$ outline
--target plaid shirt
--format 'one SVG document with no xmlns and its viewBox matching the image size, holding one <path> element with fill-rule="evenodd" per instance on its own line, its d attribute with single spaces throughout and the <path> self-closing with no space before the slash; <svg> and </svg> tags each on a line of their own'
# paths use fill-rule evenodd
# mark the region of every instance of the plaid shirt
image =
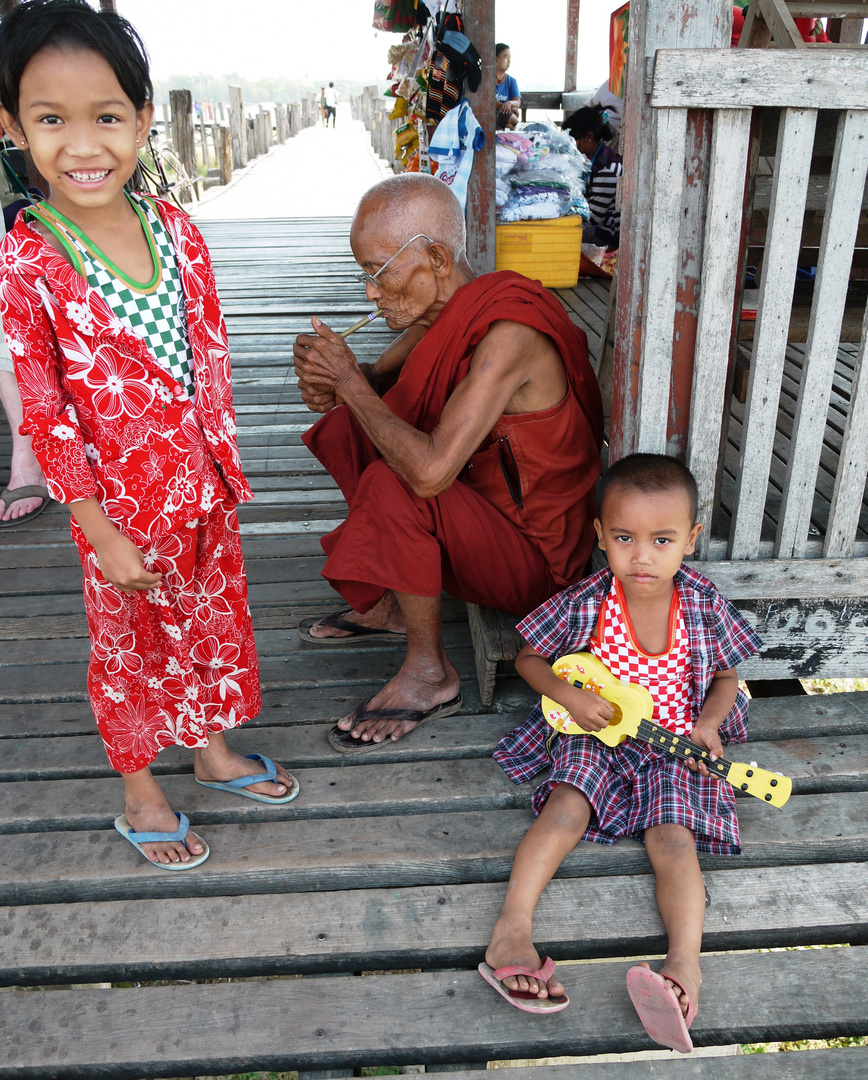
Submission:
<svg viewBox="0 0 868 1080">
<path fill-rule="evenodd" d="M 695 723 L 716 672 L 733 668 L 756 652 L 763 643 L 738 610 L 721 595 L 710 580 L 683 562 L 674 579 L 690 639 L 694 693 Z M 553 661 L 558 657 L 586 649 L 596 624 L 600 608 L 611 587 L 613 574 L 609 568 L 604 569 L 555 595 L 518 624 L 517 630 L 537 652 Z M 544 752 L 545 739 L 551 732 L 538 703 L 521 729 L 528 737 L 519 741 L 528 751 L 511 754 L 507 760 L 496 758 L 514 782 L 521 783 L 548 766 L 550 762 Z M 723 743 L 746 742 L 748 702 L 746 695 L 739 689 L 734 706 L 719 730 Z M 516 752 L 519 742 L 514 740 L 511 745 Z"/>
</svg>

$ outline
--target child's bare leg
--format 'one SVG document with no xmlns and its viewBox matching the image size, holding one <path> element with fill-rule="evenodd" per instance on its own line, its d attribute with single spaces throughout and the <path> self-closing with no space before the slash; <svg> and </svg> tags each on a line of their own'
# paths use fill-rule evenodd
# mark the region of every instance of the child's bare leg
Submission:
<svg viewBox="0 0 868 1080">
<path fill-rule="evenodd" d="M 590 819 L 591 807 L 585 796 L 570 784 L 561 783 L 554 788 L 539 816 L 525 835 L 517 850 L 501 915 L 495 925 L 485 957 L 486 963 L 495 969 L 511 965 L 539 968 L 541 961 L 532 941 L 533 915 L 540 896 L 565 857 L 576 845 L 586 830 Z M 556 997 L 563 993 L 563 986 L 553 977 L 546 986 L 524 975 L 507 977 L 503 981 L 505 988 L 535 993 L 539 998 Z"/>
<path fill-rule="evenodd" d="M 224 782 L 262 772 L 261 763 L 249 759 L 230 750 L 221 731 L 209 734 L 209 746 L 195 749 L 194 772 L 198 779 L 210 782 Z M 282 765 L 275 763 L 277 774 L 275 782 L 264 782 L 252 785 L 245 789 L 252 792 L 280 797 L 288 792 L 291 782 L 288 774 Z"/>
<path fill-rule="evenodd" d="M 158 832 L 173 833 L 178 830 L 178 822 L 149 768 L 145 768 L 133 773 L 123 774 L 125 793 L 125 815 L 134 832 Z M 205 849 L 199 838 L 189 831 L 185 842 L 145 843 L 140 846 L 151 861 L 162 863 L 186 862 L 193 856 L 201 855 Z"/>
<path fill-rule="evenodd" d="M 673 986 L 683 1013 L 686 1017 L 690 1001 L 696 1007 L 702 978 L 699 963 L 705 908 L 705 890 L 696 852 L 693 832 L 684 826 L 673 824 L 663 824 L 647 829 L 645 835 L 646 848 L 655 873 L 657 903 L 669 940 L 668 952 L 660 973 L 665 977 L 670 974 L 684 989 L 685 993 Z"/>
</svg>

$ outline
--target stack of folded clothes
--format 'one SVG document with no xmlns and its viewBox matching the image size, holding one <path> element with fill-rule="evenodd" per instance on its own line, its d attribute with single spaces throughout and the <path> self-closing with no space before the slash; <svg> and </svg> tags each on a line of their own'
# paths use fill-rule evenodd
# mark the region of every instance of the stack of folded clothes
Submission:
<svg viewBox="0 0 868 1080">
<path fill-rule="evenodd" d="M 555 218 L 578 213 L 587 221 L 590 212 L 584 194 L 585 182 L 591 167 L 588 159 L 578 151 L 571 136 L 547 123 L 535 122 L 519 126 L 515 131 L 498 132 L 497 137 L 496 160 L 497 185 L 496 190 L 497 219 L 502 222 Z"/>
</svg>

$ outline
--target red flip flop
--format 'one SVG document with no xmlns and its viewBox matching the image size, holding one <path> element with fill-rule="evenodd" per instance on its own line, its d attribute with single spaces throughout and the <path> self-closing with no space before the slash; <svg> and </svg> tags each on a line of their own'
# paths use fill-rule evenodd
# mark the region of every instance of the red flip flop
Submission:
<svg viewBox="0 0 868 1080">
<path fill-rule="evenodd" d="M 671 976 L 664 977 L 648 968 L 637 966 L 629 970 L 626 977 L 627 988 L 636 1011 L 648 1035 L 658 1044 L 685 1054 L 692 1052 L 693 1046 L 688 1030 L 696 1014 L 695 1004 L 690 1001 L 687 1016 L 683 1016 L 678 998 L 668 983 L 673 983 L 685 994 L 684 988 Z"/>
<path fill-rule="evenodd" d="M 546 957 L 540 969 L 533 969 L 515 965 L 494 969 L 484 963 L 478 964 L 478 971 L 491 986 L 512 1005 L 520 1010 L 532 1013 L 553 1013 L 566 1009 L 570 1000 L 564 994 L 559 997 L 542 999 L 527 991 L 511 990 L 502 985 L 502 980 L 507 977 L 521 975 L 536 979 L 545 985 L 554 975 L 555 965 L 550 957 Z"/>
</svg>

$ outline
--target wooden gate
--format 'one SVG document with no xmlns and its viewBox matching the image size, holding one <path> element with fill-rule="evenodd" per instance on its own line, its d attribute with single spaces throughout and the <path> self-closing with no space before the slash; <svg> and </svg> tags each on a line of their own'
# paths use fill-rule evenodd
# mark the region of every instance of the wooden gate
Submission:
<svg viewBox="0 0 868 1080">
<path fill-rule="evenodd" d="M 686 444 L 686 460 L 698 479 L 704 531 L 697 549 L 706 571 L 737 599 L 764 598 L 771 606 L 791 599 L 802 612 L 779 626 L 783 640 L 791 629 L 805 640 L 790 656 L 791 674 L 867 674 L 868 636 L 862 604 L 868 572 L 868 537 L 863 499 L 868 469 L 868 392 L 864 370 L 866 319 L 845 394 L 837 370 L 843 312 L 864 199 L 868 151 L 868 51 L 856 49 L 750 50 L 657 49 L 646 75 L 653 135 L 637 375 L 632 387 L 630 439 L 617 450 L 672 451 L 672 404 L 684 376 L 672 359 L 679 351 L 677 315 L 683 303 L 679 281 L 685 259 L 684 223 L 695 177 L 691 132 L 698 123 L 711 123 L 709 163 L 703 170 L 704 234 L 698 256 L 699 297 Z M 753 343 L 744 349 L 749 371 L 746 401 L 736 420 L 732 416 L 733 339 L 738 327 L 739 274 L 753 111 L 761 106 L 780 110 Z M 784 382 L 793 383 L 793 371 L 784 372 L 793 295 L 818 114 L 836 129 L 809 322 L 793 409 L 782 429 L 779 409 Z M 820 610 L 826 618 L 824 649 L 811 648 L 809 622 Z M 834 391 L 835 424 L 829 413 Z"/>
</svg>

